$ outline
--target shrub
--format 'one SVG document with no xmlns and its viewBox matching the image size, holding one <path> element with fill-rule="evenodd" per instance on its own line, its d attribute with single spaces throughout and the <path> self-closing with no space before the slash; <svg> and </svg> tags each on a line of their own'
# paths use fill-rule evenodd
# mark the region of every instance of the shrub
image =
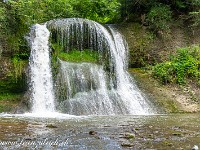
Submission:
<svg viewBox="0 0 200 150">
<path fill-rule="evenodd" d="M 200 79 L 200 47 L 198 46 L 194 46 L 190 47 L 177 49 L 177 53 L 176 54 L 171 56 L 170 61 L 165 62 L 158 64 L 153 67 L 153 73 L 154 77 L 158 78 L 161 82 L 165 84 L 167 83 L 171 83 L 175 82 L 179 84 L 184 84 L 186 83 L 186 79 L 189 78 L 197 80 L 199 83 Z"/>
<path fill-rule="evenodd" d="M 161 63 L 156 65 L 155 67 L 154 65 L 153 72 L 154 77 L 157 77 L 161 82 L 165 84 L 168 83 L 172 82 L 173 81 L 173 77 L 172 77 L 174 69 L 171 62 L 164 62 L 166 63 Z"/>
</svg>

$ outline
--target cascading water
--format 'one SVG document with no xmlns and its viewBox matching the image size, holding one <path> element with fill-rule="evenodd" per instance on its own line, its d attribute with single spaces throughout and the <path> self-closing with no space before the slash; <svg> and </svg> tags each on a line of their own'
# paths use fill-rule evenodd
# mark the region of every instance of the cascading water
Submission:
<svg viewBox="0 0 200 150">
<path fill-rule="evenodd" d="M 50 33 L 46 27 L 46 25 L 41 25 L 37 24 L 32 27 L 28 40 L 31 48 L 31 52 L 29 60 L 30 72 L 30 85 L 31 97 L 30 97 L 32 104 L 32 113 L 40 113 L 42 116 L 42 113 L 54 112 L 55 111 L 54 100 L 54 96 L 52 80 L 52 76 L 50 64 L 49 48 L 48 44 Z"/>
<path fill-rule="evenodd" d="M 74 49 L 84 50 L 85 49 L 89 49 L 92 51 L 98 51 L 100 58 L 98 64 L 86 63 L 76 63 L 66 62 L 59 60 L 60 69 L 58 71 L 56 82 L 56 96 L 58 100 L 58 108 L 62 111 L 66 113 L 78 115 L 93 115 L 91 114 L 99 115 L 122 114 L 135 114 L 139 115 L 152 113 L 152 112 L 145 98 L 134 83 L 133 79 L 130 76 L 127 71 L 127 60 L 128 48 L 126 43 L 121 34 L 111 26 L 106 29 L 105 27 L 93 21 L 77 18 L 70 18 L 68 19 L 54 20 L 47 22 L 47 27 L 52 33 L 52 41 L 58 44 L 62 47 L 62 51 L 66 52 L 66 53 Z"/>
<path fill-rule="evenodd" d="M 64 113 L 76 115 L 103 115 L 126 114 L 131 114 L 142 115 L 151 113 L 151 110 L 146 100 L 135 84 L 133 80 L 127 72 L 127 59 L 128 49 L 127 44 L 120 33 L 111 26 L 105 27 L 93 21 L 77 18 L 68 18 L 70 19 L 53 20 L 46 23 L 47 25 L 34 25 L 31 31 L 29 39 L 31 48 L 30 66 L 31 84 L 30 89 L 31 93 L 31 100 L 33 105 L 32 112 L 36 113 L 41 112 L 55 112 L 54 99 L 57 99 L 56 105 L 58 110 Z M 52 74 L 51 72 L 48 43 L 50 34 L 49 29 L 51 32 L 51 40 L 54 45 L 55 43 L 61 47 L 60 51 L 67 53 L 75 49 L 82 51 L 87 48 L 91 51 L 97 51 L 99 55 L 98 63 L 87 63 L 83 62 L 79 63 L 68 62 L 58 59 L 58 67 L 55 80 L 54 91 L 53 90 Z"/>
<path fill-rule="evenodd" d="M 60 96 L 59 98 L 60 100 L 64 100 L 60 105 L 61 110 L 62 110 L 67 113 L 72 114 L 80 115 L 82 114 L 86 115 L 97 114 L 116 114 L 118 113 L 114 110 L 118 108 L 113 108 L 113 102 L 109 97 L 107 91 L 108 93 L 106 82 L 106 74 L 102 66 L 90 63 L 75 63 L 60 61 L 60 69 L 59 73 L 57 77 L 57 81 L 58 85 L 62 85 L 57 87 L 58 92 Z"/>
<path fill-rule="evenodd" d="M 143 96 L 141 92 L 136 86 L 134 83 L 133 79 L 132 79 L 127 71 L 128 67 L 128 61 L 127 63 L 128 57 L 127 59 L 128 53 L 128 47 L 126 42 L 123 38 L 121 34 L 114 28 L 111 27 L 113 26 L 109 26 L 109 28 L 113 37 L 113 41 L 114 45 L 111 49 L 110 47 L 111 53 L 111 54 L 113 57 L 114 64 L 115 68 L 116 79 L 117 85 L 117 92 L 123 100 L 125 104 L 125 105 L 129 111 L 130 114 L 142 114 L 149 113 L 149 107 L 145 101 L 145 97 Z"/>
</svg>

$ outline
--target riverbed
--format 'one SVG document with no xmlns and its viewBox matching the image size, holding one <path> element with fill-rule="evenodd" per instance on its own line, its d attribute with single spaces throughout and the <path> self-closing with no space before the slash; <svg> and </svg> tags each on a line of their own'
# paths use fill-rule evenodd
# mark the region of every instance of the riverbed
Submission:
<svg viewBox="0 0 200 150">
<path fill-rule="evenodd" d="M 79 150 L 129 150 L 127 149 L 136 150 L 141 149 L 162 150 L 177 149 L 190 150 L 195 145 L 200 145 L 200 133 L 199 129 L 200 123 L 200 114 L 180 114 L 160 115 L 138 116 L 129 115 L 125 116 L 85 116 L 79 117 L 75 116 L 46 118 L 42 117 L 35 117 L 19 115 L 15 115 L 1 114 L 0 121 L 0 149 L 41 149 L 52 150 L 56 149 Z"/>
</svg>

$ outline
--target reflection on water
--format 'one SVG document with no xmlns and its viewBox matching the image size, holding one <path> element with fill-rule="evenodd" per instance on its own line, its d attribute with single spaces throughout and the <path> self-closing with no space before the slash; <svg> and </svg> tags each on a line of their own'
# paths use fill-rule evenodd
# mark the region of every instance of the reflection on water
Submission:
<svg viewBox="0 0 200 150">
<path fill-rule="evenodd" d="M 1 115 L 0 120 L 0 149 L 27 149 L 31 148 L 42 149 L 61 149 L 65 148 L 71 150 L 84 149 L 95 150 L 99 150 L 137 149 L 158 149 L 162 150 L 175 149 L 191 149 L 195 145 L 200 145 L 200 133 L 199 129 L 200 121 L 199 114 L 175 114 L 173 115 L 165 115 L 143 116 L 95 116 L 81 117 L 43 118 L 29 117 L 25 116 Z"/>
</svg>

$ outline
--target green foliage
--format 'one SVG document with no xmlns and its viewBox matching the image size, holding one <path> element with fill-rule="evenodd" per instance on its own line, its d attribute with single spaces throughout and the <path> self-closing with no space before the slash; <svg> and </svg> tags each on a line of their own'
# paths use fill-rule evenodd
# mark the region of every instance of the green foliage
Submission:
<svg viewBox="0 0 200 150">
<path fill-rule="evenodd" d="M 71 6 L 73 10 L 74 17 L 78 17 L 85 18 L 96 21 L 102 23 L 106 23 L 119 18 L 119 9 L 120 3 L 118 3 L 118 0 L 114 0 L 110 1 L 106 0 L 83 0 L 79 1 L 75 0 L 70 0 L 69 3 Z"/>
<path fill-rule="evenodd" d="M 23 94 L 24 88 L 23 88 L 18 84 L 22 84 L 19 82 L 17 83 L 11 79 L 7 79 L 3 80 L 0 80 L 0 112 L 6 112 L 11 111 L 11 110 L 15 105 L 16 107 L 16 104 L 20 101 Z"/>
<path fill-rule="evenodd" d="M 74 49 L 73 49 L 68 52 L 66 52 L 64 51 L 62 46 L 56 43 L 53 43 L 51 46 L 53 50 L 53 55 L 52 53 L 53 60 L 53 64 L 56 64 L 57 58 L 58 58 L 65 61 L 74 62 L 86 62 L 97 63 L 100 57 L 98 52 L 93 50 L 87 49 L 82 50 Z"/>
<path fill-rule="evenodd" d="M 5 5 L 1 2 L 0 3 L 0 29 L 1 33 L 4 33 L 5 35 L 5 31 L 4 31 L 6 28 L 7 12 Z M 2 36 L 1 34 L 0 37 Z"/>
<path fill-rule="evenodd" d="M 200 25 L 200 8 L 199 10 L 191 12 L 190 13 L 191 18 L 192 17 L 193 22 L 192 26 L 196 27 Z"/>
<path fill-rule="evenodd" d="M 170 27 L 170 23 L 172 20 L 172 12 L 169 6 L 167 5 L 159 4 L 155 4 L 157 5 L 153 6 L 147 15 L 147 20 L 149 24 L 151 29 L 157 32 L 159 31 L 166 32 L 164 31 L 169 31 Z"/>
<path fill-rule="evenodd" d="M 184 84 L 186 83 L 186 79 L 188 78 L 196 80 L 200 83 L 200 47 L 198 46 L 191 46 L 193 47 L 189 47 L 177 49 L 177 53 L 176 54 L 171 56 L 170 61 L 165 62 L 158 64 L 157 65 L 153 67 L 153 75 L 157 78 L 163 83 L 172 83 L 174 82 L 180 84 Z"/>
<path fill-rule="evenodd" d="M 0 21 L 1 23 L 4 22 L 4 21 L 6 17 L 6 12 L 5 14 L 6 10 L 4 7 L 1 7 L 0 10 Z M 2 24 L 0 24 L 0 28 L 2 28 Z"/>
<path fill-rule="evenodd" d="M 129 53 L 131 54 L 129 54 L 130 62 L 129 60 L 130 65 L 133 65 L 135 67 L 141 67 L 146 65 L 148 61 L 149 57 L 148 59 L 148 48 L 153 40 L 154 36 L 152 33 L 148 32 L 142 32 L 140 33 L 135 33 L 140 36 L 136 36 L 135 39 L 133 50 L 132 48 Z M 139 30 L 141 30 L 140 28 Z"/>
<path fill-rule="evenodd" d="M 79 1 L 75 0 L 26 0 L 19 0 L 17 1 L 10 1 L 11 5 L 15 10 L 22 24 L 25 25 L 29 26 L 36 23 L 41 23 L 57 18 L 58 18 L 81 17 L 97 21 L 103 23 L 105 23 L 112 20 L 116 17 L 118 13 L 117 9 L 119 8 L 119 3 L 115 0 L 111 1 L 103 0 L 92 0 L 94 1 L 88 0 L 83 0 Z"/>
<path fill-rule="evenodd" d="M 153 42 L 155 39 L 155 34 L 154 34 L 151 32 L 149 32 L 142 27 L 139 23 L 129 23 L 127 24 L 123 24 L 123 25 L 119 27 L 119 29 L 126 38 L 128 43 L 129 49 L 129 67 L 133 68 L 137 67 L 143 67 L 148 64 L 150 64 L 154 62 L 154 58 L 150 57 L 151 55 L 152 50 L 150 50 L 152 47 Z M 124 30 L 124 29 L 128 29 L 129 30 Z"/>
<path fill-rule="evenodd" d="M 22 24 L 29 27 L 31 25 L 37 23 L 42 23 L 55 18 L 69 17 L 69 16 L 71 12 L 69 11 L 67 11 L 68 1 L 64 0 L 23 0 L 19 0 L 17 1 L 10 1 L 10 4 L 17 14 L 17 16 Z"/>
<path fill-rule="evenodd" d="M 80 50 L 73 50 L 67 53 L 63 52 L 62 52 L 58 54 L 58 58 L 65 61 L 74 62 L 90 62 L 94 63 L 98 62 L 98 57 L 99 59 L 98 53 L 96 51 L 86 50 L 78 51 Z"/>
<path fill-rule="evenodd" d="M 27 60 L 23 60 L 18 56 L 20 55 L 17 55 L 12 58 L 13 68 L 14 68 L 13 71 L 14 77 L 16 81 L 16 83 L 18 79 L 21 78 L 22 78 L 22 74 L 24 73 L 25 65 L 27 64 Z"/>
<path fill-rule="evenodd" d="M 175 0 L 175 6 L 178 8 L 186 8 L 187 6 L 186 2 L 187 3 L 185 0 Z"/>
<path fill-rule="evenodd" d="M 2 46 L 7 44 L 6 43 L 6 41 L 5 43 L 6 39 L 6 34 L 9 32 L 6 26 L 7 18 L 6 8 L 4 4 L 1 2 L 0 3 L 0 34 L 1 32 L 0 37 L 0 56 L 2 52 Z"/>
<path fill-rule="evenodd" d="M 165 62 L 163 63 L 157 64 L 157 65 L 153 67 L 153 75 L 157 78 L 163 83 L 165 84 L 171 82 L 173 82 L 173 78 L 175 78 L 171 75 L 173 75 L 173 67 L 171 63 L 172 62 Z"/>
<path fill-rule="evenodd" d="M 0 100 L 5 100 L 14 99 L 22 95 L 24 91 L 25 87 L 21 85 L 23 84 L 19 82 L 17 82 L 17 83 L 13 80 L 9 78 L 2 80 L 0 80 Z M 22 83 L 22 80 L 21 81 Z"/>
<path fill-rule="evenodd" d="M 119 15 L 119 11 L 120 3 L 116 0 L 111 1 L 103 0 L 44 0 L 10 0 L 5 3 L 0 1 L 0 32 L 4 34 L 0 34 L 0 43 L 3 43 L 4 51 L 8 51 L 12 53 L 20 52 L 28 48 L 26 47 L 27 43 L 24 39 L 24 35 L 28 33 L 31 25 L 37 23 L 43 23 L 50 20 L 60 18 L 65 18 L 80 17 L 90 19 L 101 23 L 105 23 L 113 21 L 118 19 Z"/>
<path fill-rule="evenodd" d="M 11 93 L 2 93 L 4 94 L 0 93 L 0 101 L 3 100 L 15 100 L 16 98 L 20 98 L 21 96 L 21 94 Z"/>
<path fill-rule="evenodd" d="M 192 26 L 194 26 L 195 27 L 200 25 L 200 1 L 198 0 L 193 0 L 191 1 L 192 11 L 189 12 L 190 17 L 191 17 L 193 22 Z"/>
<path fill-rule="evenodd" d="M 152 0 L 139 0 L 135 1 L 131 0 L 120 0 L 121 6 L 121 16 L 123 20 L 132 20 L 134 21 L 136 19 L 135 16 L 140 16 L 138 15 L 145 14 L 148 10 L 149 6 L 153 5 Z"/>
<path fill-rule="evenodd" d="M 123 20 L 136 21 L 141 21 L 142 24 L 144 24 L 143 19 L 146 19 L 147 15 L 152 11 L 154 11 L 151 9 L 155 9 L 160 12 L 163 8 L 163 11 L 167 10 L 169 8 L 170 8 L 170 10 L 176 13 L 185 13 L 192 7 L 191 3 L 196 0 L 166 0 L 168 1 L 160 0 L 139 0 L 135 1 L 131 0 L 120 0 L 121 4 L 121 15 Z M 158 6 L 159 7 L 161 6 L 160 10 L 158 10 Z M 165 7 L 168 7 L 167 9 Z M 161 15 L 163 15 L 162 13 Z"/>
</svg>

